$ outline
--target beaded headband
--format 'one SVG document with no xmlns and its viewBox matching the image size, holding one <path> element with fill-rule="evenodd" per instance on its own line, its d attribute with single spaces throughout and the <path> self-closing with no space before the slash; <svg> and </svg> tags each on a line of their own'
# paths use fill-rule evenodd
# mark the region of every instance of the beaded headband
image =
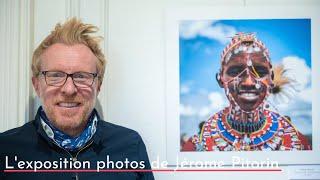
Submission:
<svg viewBox="0 0 320 180">
<path fill-rule="evenodd" d="M 221 63 L 227 63 L 230 59 L 232 55 L 237 54 L 241 52 L 248 53 L 262 52 L 265 57 L 269 63 L 271 63 L 269 55 L 269 52 L 265 45 L 261 41 L 256 38 L 255 34 L 251 33 L 237 33 L 232 38 L 231 42 L 226 46 L 222 52 L 221 57 Z"/>
</svg>

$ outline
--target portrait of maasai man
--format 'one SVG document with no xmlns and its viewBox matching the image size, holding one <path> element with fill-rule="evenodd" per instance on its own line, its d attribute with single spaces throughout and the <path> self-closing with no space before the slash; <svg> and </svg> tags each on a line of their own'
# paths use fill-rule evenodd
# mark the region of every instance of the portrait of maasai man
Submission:
<svg viewBox="0 0 320 180">
<path fill-rule="evenodd" d="M 189 136 L 184 132 L 181 144 L 181 151 L 249 151 L 272 150 L 290 151 L 291 150 L 312 150 L 310 137 L 305 136 L 295 125 L 292 119 L 296 117 L 294 112 L 288 113 L 290 108 L 286 107 L 281 109 L 282 104 L 290 105 L 290 100 L 296 96 L 299 100 L 299 81 L 290 75 L 290 61 L 297 61 L 298 58 L 289 57 L 276 64 L 272 62 L 271 53 L 266 43 L 259 39 L 259 34 L 255 32 L 230 32 L 229 40 L 221 50 L 219 61 L 216 61 L 218 68 L 215 75 L 215 79 L 219 87 L 223 90 L 224 99 L 217 93 L 207 93 L 208 97 L 211 101 L 211 109 L 213 109 L 214 103 L 221 104 L 221 109 L 214 112 L 210 112 L 210 108 L 200 108 L 199 111 L 193 110 L 191 101 L 181 91 L 187 91 L 180 88 L 180 98 L 183 103 L 180 103 L 180 121 L 185 120 L 184 122 L 180 122 L 181 130 L 188 119 L 184 117 L 188 114 L 207 114 L 208 118 L 200 121 L 197 130 L 194 135 Z M 186 65 L 183 64 L 179 66 L 182 73 L 181 67 Z M 193 85 L 189 80 L 189 87 Z M 210 23 L 211 29 L 214 23 Z M 180 53 L 180 59 L 184 57 Z M 187 76 L 183 76 L 181 81 Z M 187 88 L 180 84 L 182 88 Z M 206 93 L 204 88 L 202 93 Z M 301 111 L 301 109 L 296 109 L 296 111 Z M 279 104 L 280 108 L 276 108 Z"/>
</svg>

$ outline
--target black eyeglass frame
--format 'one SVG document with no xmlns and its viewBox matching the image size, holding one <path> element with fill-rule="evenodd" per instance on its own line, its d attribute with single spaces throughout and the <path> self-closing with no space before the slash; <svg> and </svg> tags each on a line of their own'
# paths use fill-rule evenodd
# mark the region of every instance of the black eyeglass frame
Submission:
<svg viewBox="0 0 320 180">
<path fill-rule="evenodd" d="M 96 77 L 98 77 L 98 73 L 82 72 L 84 71 L 75 72 L 70 74 L 62 71 L 40 71 L 40 75 L 41 74 L 44 76 L 46 84 L 49 86 L 60 87 L 64 86 L 64 85 L 66 82 L 69 76 L 70 77 L 71 77 L 73 84 L 77 87 L 81 88 L 90 87 L 92 86 L 94 82 Z M 66 74 L 66 75 L 65 79 L 61 85 L 54 85 L 47 82 L 47 78 L 48 78 L 46 74 L 49 72 L 57 72 L 61 73 Z M 78 83 L 74 81 L 74 74 L 78 74 L 76 73 L 85 73 L 89 74 L 93 76 L 92 81 L 90 84 L 91 85 L 77 85 Z"/>
</svg>

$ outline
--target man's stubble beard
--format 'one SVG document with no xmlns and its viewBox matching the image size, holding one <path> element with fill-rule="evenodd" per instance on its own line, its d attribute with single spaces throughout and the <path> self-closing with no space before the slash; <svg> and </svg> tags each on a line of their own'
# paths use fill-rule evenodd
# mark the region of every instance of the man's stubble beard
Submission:
<svg viewBox="0 0 320 180">
<path fill-rule="evenodd" d="M 60 113 L 53 109 L 48 107 L 44 104 L 43 103 L 43 108 L 49 121 L 53 124 L 52 125 L 61 131 L 69 135 L 79 134 L 79 132 L 81 133 L 84 129 L 85 128 L 88 121 L 88 119 L 90 115 L 93 110 L 95 101 L 94 101 L 92 105 L 91 103 L 87 101 L 83 101 L 85 102 L 82 102 L 82 107 L 84 109 L 80 112 L 81 114 L 80 116 L 72 117 L 75 115 L 71 114 L 63 113 L 60 112 L 63 118 L 68 118 L 67 122 L 70 124 L 64 123 L 65 121 L 58 120 L 57 117 L 56 113 Z M 76 118 L 79 117 L 79 119 Z"/>
</svg>

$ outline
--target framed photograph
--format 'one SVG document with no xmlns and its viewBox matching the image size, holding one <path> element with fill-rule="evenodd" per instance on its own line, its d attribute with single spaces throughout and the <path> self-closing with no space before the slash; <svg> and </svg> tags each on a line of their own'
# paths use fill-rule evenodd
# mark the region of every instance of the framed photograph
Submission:
<svg viewBox="0 0 320 180">
<path fill-rule="evenodd" d="M 242 160 L 263 161 L 268 160 L 276 161 L 280 164 L 319 164 L 320 133 L 316 129 L 320 127 L 319 103 L 315 99 L 320 99 L 319 90 L 319 72 L 316 68 L 319 64 L 320 53 L 315 50 L 320 48 L 319 38 L 320 16 L 316 9 L 311 7 L 293 7 L 271 6 L 262 8 L 253 6 L 231 7 L 222 6 L 217 7 L 178 9 L 169 9 L 166 13 L 166 61 L 167 105 L 167 158 L 171 165 L 179 165 L 179 160 L 194 161 L 204 161 L 209 160 L 222 161 L 226 164 L 232 164 L 235 157 Z M 251 109 L 261 109 L 262 118 L 255 114 L 245 125 L 233 122 L 232 118 L 236 119 L 237 109 L 242 109 L 260 96 L 262 105 Z M 262 53 L 268 65 L 264 68 L 271 71 L 264 71 L 256 63 L 252 52 Z M 230 57 L 236 59 L 242 52 L 247 59 L 242 65 L 236 66 L 232 62 L 232 69 L 229 61 Z M 227 83 L 239 88 L 238 92 L 239 100 L 232 93 L 233 87 L 225 85 L 224 76 L 231 76 Z M 271 79 L 269 84 L 263 89 L 263 72 L 269 73 Z M 253 90 L 241 91 L 243 81 L 251 81 Z M 245 135 L 257 133 L 253 137 Z M 252 42 L 252 46 L 244 46 Z M 241 97 L 244 105 L 241 106 Z M 266 93 L 261 96 L 264 89 Z"/>
</svg>

